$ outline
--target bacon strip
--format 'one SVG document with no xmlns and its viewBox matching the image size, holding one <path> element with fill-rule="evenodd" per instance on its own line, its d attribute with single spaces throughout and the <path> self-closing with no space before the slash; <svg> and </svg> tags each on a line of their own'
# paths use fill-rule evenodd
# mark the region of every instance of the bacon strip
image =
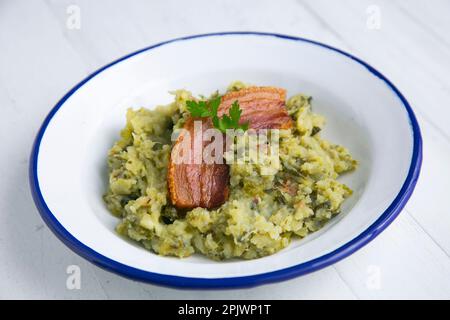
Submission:
<svg viewBox="0 0 450 320">
<path fill-rule="evenodd" d="M 237 100 L 242 110 L 240 124 L 249 121 L 249 128 L 256 129 L 287 129 L 292 127 L 293 123 L 285 107 L 286 90 L 274 87 L 249 87 L 237 91 L 228 93 L 223 96 L 221 104 L 219 107 L 218 114 L 220 116 L 227 113 L 232 104 Z"/>
<path fill-rule="evenodd" d="M 229 166 L 225 164 L 207 163 L 203 161 L 200 163 L 196 163 L 194 157 L 194 141 L 200 138 L 200 142 L 204 131 L 213 127 L 210 119 L 202 118 L 189 118 L 186 122 L 184 126 L 185 131 L 179 136 L 172 150 L 168 173 L 168 184 L 172 203 L 178 208 L 183 209 L 191 209 L 196 207 L 211 208 L 217 207 L 224 203 L 228 198 L 229 192 Z M 190 149 L 190 157 L 185 158 L 189 161 L 178 162 L 174 161 L 175 157 L 182 155 L 181 151 Z M 194 121 L 201 121 L 202 125 L 202 130 L 198 132 L 194 132 Z M 197 148 L 200 153 L 210 142 L 203 142 L 203 149 Z M 185 138 L 189 133 L 190 139 Z"/>
<path fill-rule="evenodd" d="M 213 127 L 210 119 L 202 118 L 189 118 L 184 125 L 185 132 L 179 136 L 172 149 L 168 172 L 168 184 L 171 201 L 178 209 L 191 209 L 197 207 L 201 207 L 209 209 L 219 207 L 229 198 L 229 166 L 225 164 L 194 163 L 194 140 L 202 137 L 203 131 Z M 253 129 L 286 129 L 292 127 L 292 120 L 289 116 L 285 107 L 286 90 L 273 87 L 250 87 L 235 92 L 231 92 L 224 95 L 218 111 L 219 116 L 227 113 L 234 101 L 238 101 L 242 111 L 240 123 L 250 122 L 249 127 Z M 183 148 L 191 149 L 190 162 L 177 164 L 174 160 Z M 202 131 L 194 132 L 194 120 L 202 120 Z M 185 138 L 188 132 L 191 137 L 189 141 Z M 203 144 L 203 148 L 207 146 L 208 142 Z"/>
</svg>

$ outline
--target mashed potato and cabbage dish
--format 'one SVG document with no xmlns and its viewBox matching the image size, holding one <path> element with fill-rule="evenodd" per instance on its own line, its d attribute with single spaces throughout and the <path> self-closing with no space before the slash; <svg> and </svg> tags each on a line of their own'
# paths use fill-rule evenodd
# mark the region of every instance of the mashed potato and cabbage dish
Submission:
<svg viewBox="0 0 450 320">
<path fill-rule="evenodd" d="M 164 256 L 187 257 L 197 252 L 215 260 L 237 258 L 252 259 L 272 254 L 288 246 L 292 239 L 301 238 L 320 229 L 334 216 L 340 213 L 341 205 L 353 192 L 350 188 L 337 180 L 341 174 L 354 170 L 357 164 L 346 148 L 321 138 L 321 131 L 326 123 L 324 117 L 312 111 L 312 98 L 301 93 L 286 99 L 284 90 L 280 88 L 247 86 L 240 82 L 229 85 L 228 91 L 222 96 L 217 92 L 208 97 L 194 97 L 186 90 L 175 91 L 173 103 L 148 110 L 143 108 L 136 110 L 129 109 L 126 116 L 126 125 L 119 140 L 113 145 L 108 155 L 109 183 L 104 199 L 109 210 L 120 219 L 116 229 L 119 234 L 137 242 L 150 251 Z M 230 124 L 233 117 L 232 102 L 241 105 L 240 121 L 246 121 L 249 128 L 241 137 L 249 139 L 251 129 L 280 129 L 275 154 L 265 157 L 263 161 L 251 161 L 248 157 L 241 161 L 231 161 L 232 155 L 239 150 L 236 140 L 232 140 L 232 149 L 226 149 L 223 153 L 225 164 L 173 165 L 174 147 L 180 141 L 172 139 L 174 131 L 188 127 L 194 118 L 188 102 L 219 101 L 218 114 L 225 114 L 230 109 Z M 256 147 L 271 150 L 271 138 Z M 200 118 L 205 123 L 217 123 Z"/>
</svg>

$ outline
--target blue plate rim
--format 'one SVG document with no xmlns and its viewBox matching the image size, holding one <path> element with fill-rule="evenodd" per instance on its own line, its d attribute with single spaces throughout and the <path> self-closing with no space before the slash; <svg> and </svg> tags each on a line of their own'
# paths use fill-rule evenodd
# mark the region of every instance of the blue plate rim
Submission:
<svg viewBox="0 0 450 320">
<path fill-rule="evenodd" d="M 131 53 L 104 66 L 92 73 L 70 90 L 50 111 L 40 128 L 34 142 L 30 158 L 29 171 L 29 180 L 32 197 L 41 216 L 53 233 L 67 246 L 77 254 L 98 266 L 109 271 L 131 279 L 164 286 L 188 289 L 201 289 L 236 288 L 251 287 L 286 280 L 313 272 L 335 263 L 355 252 L 372 240 L 386 228 L 399 214 L 412 194 L 418 179 L 422 162 L 422 139 L 420 130 L 417 120 L 411 107 L 403 95 L 384 75 L 362 60 L 344 51 L 316 41 L 303 38 L 275 33 L 247 31 L 232 31 L 201 34 L 177 38 L 156 44 Z M 365 67 L 368 71 L 381 80 L 394 92 L 401 101 L 408 114 L 413 136 L 413 150 L 411 162 L 407 177 L 401 189 L 391 204 L 375 222 L 355 238 L 333 251 L 315 259 L 290 267 L 270 272 L 247 276 L 222 278 L 196 278 L 167 275 L 141 270 L 118 262 L 102 255 L 79 241 L 62 226 L 48 207 L 42 195 L 37 174 L 37 168 L 40 144 L 47 127 L 56 113 L 64 105 L 65 101 L 87 82 L 101 72 L 114 65 L 138 54 L 174 42 L 206 37 L 228 36 L 230 35 L 274 37 L 290 41 L 299 41 L 309 43 L 330 50 L 347 57 Z"/>
</svg>

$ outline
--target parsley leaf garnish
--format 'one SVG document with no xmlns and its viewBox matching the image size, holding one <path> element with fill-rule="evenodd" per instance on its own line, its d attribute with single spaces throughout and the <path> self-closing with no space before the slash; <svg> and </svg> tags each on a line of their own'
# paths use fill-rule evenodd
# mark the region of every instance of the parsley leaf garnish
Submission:
<svg viewBox="0 0 450 320">
<path fill-rule="evenodd" d="M 195 117 L 206 117 L 211 116 L 211 112 L 208 108 L 206 101 L 198 101 L 200 102 L 192 101 L 187 101 L 186 104 L 188 110 L 194 118 Z"/>
<path fill-rule="evenodd" d="M 219 106 L 221 101 L 221 96 L 215 98 L 208 101 L 193 101 L 191 100 L 186 102 L 187 109 L 193 117 L 211 117 L 213 126 L 225 134 L 227 129 L 241 129 L 245 131 L 248 129 L 249 123 L 239 124 L 242 111 L 240 108 L 238 101 L 234 102 L 229 110 L 228 114 L 224 114 L 221 118 L 217 115 Z"/>
</svg>

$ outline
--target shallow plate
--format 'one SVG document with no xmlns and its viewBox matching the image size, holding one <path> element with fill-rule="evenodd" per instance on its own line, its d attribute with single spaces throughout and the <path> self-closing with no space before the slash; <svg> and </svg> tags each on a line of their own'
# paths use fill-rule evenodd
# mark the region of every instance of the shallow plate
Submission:
<svg viewBox="0 0 450 320">
<path fill-rule="evenodd" d="M 193 36 L 164 42 L 131 54 L 104 67 L 81 82 L 59 101 L 44 122 L 35 142 L 30 165 L 30 179 L 33 196 L 42 217 L 54 233 L 68 246 L 78 254 L 101 267 L 127 277 L 159 284 L 182 287 L 236 287 L 251 286 L 287 279 L 320 269 L 349 255 L 374 238 L 394 220 L 410 196 L 418 178 L 421 162 L 421 135 L 416 119 L 408 103 L 398 90 L 380 73 L 362 61 L 337 49 L 309 40 L 274 34 L 246 32 L 235 32 Z M 230 82 L 237 79 L 253 84 L 285 87 L 290 95 L 302 92 L 313 96 L 313 109 L 329 119 L 324 131 L 324 137 L 348 147 L 352 155 L 361 162 L 357 172 L 342 176 L 342 180 L 355 190 L 354 195 L 345 202 L 342 212 L 321 230 L 301 240 L 296 240 L 287 248 L 271 256 L 249 261 L 214 262 L 198 255 L 183 259 L 158 256 L 119 236 L 113 231 L 118 220 L 108 212 L 102 200 L 107 181 L 106 158 L 108 149 L 112 146 L 125 122 L 125 112 L 128 107 L 152 107 L 172 101 L 169 91 L 180 88 L 190 89 L 194 94 L 208 94 L 217 89 L 223 91 Z"/>
</svg>

